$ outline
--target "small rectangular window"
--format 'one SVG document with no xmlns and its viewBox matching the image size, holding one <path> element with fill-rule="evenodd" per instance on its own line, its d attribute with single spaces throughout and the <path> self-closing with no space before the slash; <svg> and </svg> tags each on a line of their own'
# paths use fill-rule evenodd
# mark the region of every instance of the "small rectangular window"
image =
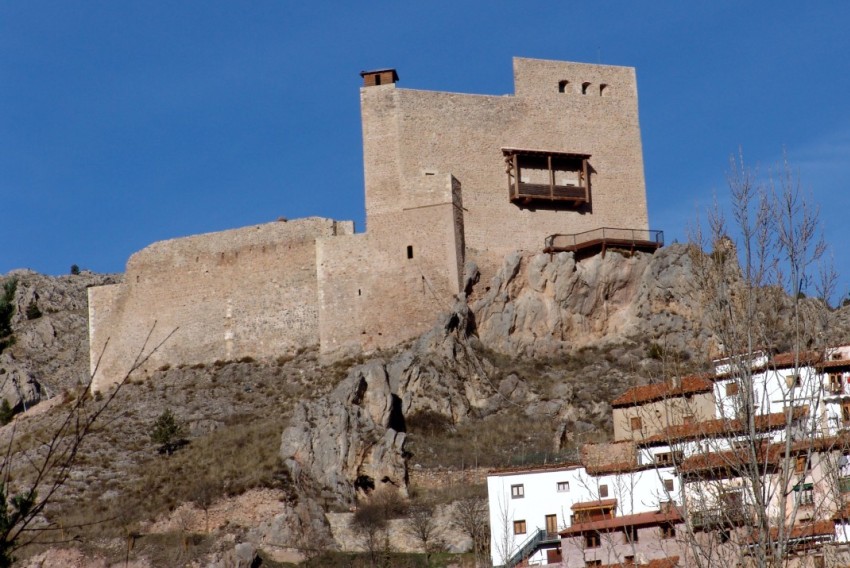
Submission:
<svg viewBox="0 0 850 568">
<path fill-rule="evenodd" d="M 639 542 L 639 536 L 637 527 L 633 526 L 626 526 L 624 529 L 625 542 L 628 544 L 636 543 Z"/>
<path fill-rule="evenodd" d="M 728 396 L 733 396 L 739 394 L 739 387 L 738 383 L 734 382 L 730 382 L 725 385 L 725 394 Z"/>
<path fill-rule="evenodd" d="M 586 548 L 598 548 L 601 544 L 600 535 L 597 533 L 589 533 L 585 535 L 585 544 Z M 601 562 L 596 565 L 601 565 Z"/>
<path fill-rule="evenodd" d="M 795 466 L 795 473 L 800 474 L 807 472 L 807 456 L 803 455 L 796 457 Z"/>
<path fill-rule="evenodd" d="M 524 498 L 524 485 L 522 484 L 511 485 L 511 494 L 512 498 L 516 499 L 520 498 Z"/>
<path fill-rule="evenodd" d="M 608 488 L 607 484 L 604 484 L 599 486 L 599 494 L 600 498 L 604 498 L 608 497 Z"/>
<path fill-rule="evenodd" d="M 408 245 L 407 248 L 406 253 L 407 251 L 407 259 L 413 259 L 413 247 L 412 245 Z"/>
<path fill-rule="evenodd" d="M 676 530 L 674 525 L 670 524 L 666 524 L 661 526 L 661 538 L 666 539 L 675 538 L 676 534 Z"/>
<path fill-rule="evenodd" d="M 670 479 L 665 479 L 663 482 L 664 488 L 666 492 L 673 492 L 675 488 L 675 485 L 674 480 Z"/>
<path fill-rule="evenodd" d="M 514 528 L 514 534 L 517 535 L 526 534 L 526 520 L 515 520 L 513 524 Z"/>
<path fill-rule="evenodd" d="M 632 417 L 630 420 L 630 426 L 632 431 L 636 431 L 641 430 L 642 426 L 642 421 L 640 417 Z"/>
<path fill-rule="evenodd" d="M 589 560 L 585 562 L 585 566 L 588 567 L 593 567 L 602 566 L 602 561 L 600 560 Z"/>
<path fill-rule="evenodd" d="M 557 482 L 556 488 L 557 487 L 557 492 L 568 492 L 570 491 L 570 487 L 569 482 L 565 481 L 561 481 L 563 482 Z"/>
<path fill-rule="evenodd" d="M 788 388 L 795 388 L 801 386 L 801 378 L 799 374 L 791 374 L 786 376 L 786 384 Z"/>
</svg>

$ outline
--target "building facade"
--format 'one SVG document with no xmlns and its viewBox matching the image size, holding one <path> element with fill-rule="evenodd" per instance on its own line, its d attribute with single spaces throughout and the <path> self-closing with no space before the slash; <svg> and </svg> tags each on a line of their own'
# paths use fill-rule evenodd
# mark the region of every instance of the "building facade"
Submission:
<svg viewBox="0 0 850 568">
<path fill-rule="evenodd" d="M 614 439 L 611 443 L 586 445 L 581 450 L 581 463 L 560 468 L 494 471 L 488 479 L 493 564 L 497 566 L 554 564 L 569 567 L 665 563 L 670 566 L 711 565 L 754 566 L 760 550 L 783 554 L 785 566 L 846 566 L 850 560 L 850 369 L 850 348 L 843 346 L 817 353 L 755 354 L 716 362 L 712 373 L 634 387 L 613 401 Z M 551 551 L 558 546 L 553 533 L 560 535 L 560 553 Z"/>
</svg>

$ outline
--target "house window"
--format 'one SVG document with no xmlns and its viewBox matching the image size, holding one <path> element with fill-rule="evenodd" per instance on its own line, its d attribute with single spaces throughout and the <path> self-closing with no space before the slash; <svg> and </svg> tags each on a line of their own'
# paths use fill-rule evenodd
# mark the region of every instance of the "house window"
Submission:
<svg viewBox="0 0 850 568">
<path fill-rule="evenodd" d="M 600 535 L 597 533 L 589 533 L 585 535 L 585 548 L 596 548 L 600 546 L 601 542 Z"/>
<path fill-rule="evenodd" d="M 670 479 L 665 479 L 663 482 L 664 488 L 666 492 L 673 492 L 675 488 L 674 480 Z"/>
<path fill-rule="evenodd" d="M 669 466 L 674 465 L 674 462 L 680 462 L 682 458 L 681 452 L 662 452 L 654 455 L 654 460 L 656 465 L 661 466 Z"/>
<path fill-rule="evenodd" d="M 413 259 L 413 247 L 412 245 L 408 245 L 407 248 L 407 259 Z"/>
<path fill-rule="evenodd" d="M 801 378 L 799 374 L 791 374 L 786 376 L 786 384 L 788 388 L 795 388 L 801 386 Z"/>
<path fill-rule="evenodd" d="M 588 92 L 589 87 L 590 89 L 591 84 L 590 82 L 583 82 L 582 85 L 582 94 L 586 95 Z"/>
<path fill-rule="evenodd" d="M 563 482 L 557 482 L 556 486 L 558 492 L 568 492 L 570 491 L 570 487 L 569 482 L 565 481 L 561 481 Z"/>
<path fill-rule="evenodd" d="M 842 493 L 850 493 L 850 477 L 843 477 L 838 480 L 839 491 Z"/>
<path fill-rule="evenodd" d="M 511 495 L 513 499 L 524 498 L 524 485 L 522 484 L 511 485 Z"/>
<path fill-rule="evenodd" d="M 560 93 L 564 93 L 567 91 L 567 87 L 569 83 L 569 81 L 565 80 L 560 80 L 558 84 L 558 92 Z"/>
<path fill-rule="evenodd" d="M 626 526 L 624 529 L 624 535 L 626 544 L 632 543 L 636 543 L 639 541 L 639 537 L 637 527 L 633 526 Z"/>
<path fill-rule="evenodd" d="M 585 566 L 588 567 L 602 566 L 602 561 L 600 560 L 589 560 L 585 562 Z"/>
<path fill-rule="evenodd" d="M 625 565 L 633 565 L 635 562 L 635 556 L 633 555 L 625 555 L 623 560 Z"/>
<path fill-rule="evenodd" d="M 813 484 L 809 483 L 804 484 L 800 484 L 793 487 L 794 491 L 798 493 L 799 497 L 799 506 L 810 506 L 814 504 L 814 491 Z"/>
<path fill-rule="evenodd" d="M 642 421 L 640 417 L 632 417 L 630 420 L 630 427 L 632 431 L 634 431 L 641 430 L 642 426 Z"/>
<path fill-rule="evenodd" d="M 843 389 L 842 388 L 842 375 L 833 373 L 829 375 L 829 389 L 831 393 L 841 393 Z"/>
<path fill-rule="evenodd" d="M 661 526 L 661 538 L 666 539 L 675 538 L 676 534 L 676 530 L 674 524 L 665 524 Z"/>
<path fill-rule="evenodd" d="M 526 520 L 515 520 L 513 524 L 514 528 L 514 534 L 517 535 L 526 534 Z"/>
<path fill-rule="evenodd" d="M 796 456 L 795 463 L 795 470 L 794 468 L 795 473 L 800 474 L 807 472 L 807 455 Z"/>
<path fill-rule="evenodd" d="M 730 382 L 725 385 L 725 394 L 728 396 L 733 396 L 739 394 L 739 387 L 738 383 L 734 382 Z"/>
<path fill-rule="evenodd" d="M 842 404 L 842 419 L 844 423 L 850 423 L 850 401 L 843 401 Z"/>
<path fill-rule="evenodd" d="M 608 488 L 607 484 L 604 484 L 599 486 L 599 496 L 600 498 L 604 498 L 608 497 Z"/>
</svg>

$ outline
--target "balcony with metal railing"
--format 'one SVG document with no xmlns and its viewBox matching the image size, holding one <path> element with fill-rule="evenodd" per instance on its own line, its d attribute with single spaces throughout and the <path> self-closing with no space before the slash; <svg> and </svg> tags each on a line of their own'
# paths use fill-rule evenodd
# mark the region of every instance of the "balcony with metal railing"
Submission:
<svg viewBox="0 0 850 568">
<path fill-rule="evenodd" d="M 572 252 L 578 257 L 585 257 L 600 253 L 604 257 L 607 250 L 612 249 L 623 250 L 632 253 L 636 251 L 653 252 L 664 245 L 664 238 L 663 231 L 657 230 L 605 227 L 574 234 L 556 234 L 546 237 L 544 245 L 544 252 L 550 253 L 565 252 Z"/>
</svg>

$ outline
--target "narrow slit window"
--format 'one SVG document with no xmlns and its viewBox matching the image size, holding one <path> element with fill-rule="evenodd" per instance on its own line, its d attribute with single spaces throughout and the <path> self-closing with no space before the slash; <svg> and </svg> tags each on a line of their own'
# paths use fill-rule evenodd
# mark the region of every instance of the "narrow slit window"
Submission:
<svg viewBox="0 0 850 568">
<path fill-rule="evenodd" d="M 588 89 L 590 88 L 591 84 L 590 82 L 585 82 L 583 83 L 582 84 L 582 94 L 585 95 L 588 93 Z"/>
<path fill-rule="evenodd" d="M 413 259 L 413 247 L 412 245 L 408 245 L 406 250 L 407 258 L 408 259 Z"/>
<path fill-rule="evenodd" d="M 558 84 L 558 89 L 559 93 L 565 93 L 567 90 L 567 86 L 568 88 L 569 81 L 565 80 L 561 80 Z"/>
</svg>

